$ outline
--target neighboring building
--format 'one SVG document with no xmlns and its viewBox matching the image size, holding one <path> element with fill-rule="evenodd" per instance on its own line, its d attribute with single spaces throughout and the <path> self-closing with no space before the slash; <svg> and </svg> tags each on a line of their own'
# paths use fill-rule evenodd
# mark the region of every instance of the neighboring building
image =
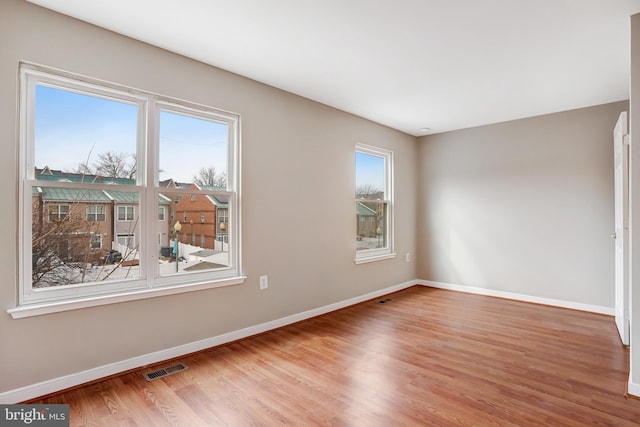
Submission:
<svg viewBox="0 0 640 427">
<path fill-rule="evenodd" d="M 374 238 L 378 234 L 376 233 L 378 226 L 378 215 L 375 210 L 371 208 L 362 202 L 356 202 L 357 233 L 358 238 Z"/>
<path fill-rule="evenodd" d="M 226 197 L 201 194 L 193 194 L 174 199 L 175 203 L 173 207 L 174 214 L 170 227 L 178 220 L 183 226 L 180 234 L 180 242 L 203 248 L 216 249 L 215 241 L 227 242 L 228 228 L 228 201 Z M 215 187 L 201 187 L 196 184 L 190 184 L 189 188 L 198 190 L 223 191 L 223 189 Z"/>
<path fill-rule="evenodd" d="M 101 255 L 111 249 L 113 216 L 112 202 L 104 192 L 97 190 L 82 190 L 58 188 L 36 187 L 34 191 L 32 208 L 34 243 L 46 240 L 45 237 L 56 242 L 47 244 L 49 249 L 55 251 L 57 258 L 67 261 L 97 263 Z"/>
<path fill-rule="evenodd" d="M 135 250 L 138 241 L 139 229 L 139 192 L 129 191 L 125 187 L 136 185 L 133 179 L 100 177 L 93 175 L 63 172 L 46 168 L 36 170 L 36 179 L 45 181 L 66 182 L 91 182 L 114 185 L 114 189 L 104 190 L 93 190 L 52 187 L 38 187 L 34 189 L 33 200 L 33 222 L 34 240 L 39 236 L 53 233 L 57 235 L 56 252 L 61 259 L 73 261 L 97 262 L 101 256 L 112 250 L 112 241 Z M 169 246 L 168 226 L 169 220 L 167 213 L 171 202 L 170 198 L 160 193 L 159 204 L 159 241 L 162 246 Z"/>
</svg>

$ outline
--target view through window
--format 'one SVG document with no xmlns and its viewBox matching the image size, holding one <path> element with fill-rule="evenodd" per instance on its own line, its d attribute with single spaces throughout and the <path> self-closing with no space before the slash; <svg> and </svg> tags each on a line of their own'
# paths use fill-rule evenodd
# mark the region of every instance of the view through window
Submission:
<svg viewBox="0 0 640 427">
<path fill-rule="evenodd" d="M 96 293 L 108 293 L 232 277 L 239 275 L 238 240 L 227 238 L 237 227 L 236 164 L 238 118 L 231 114 L 168 100 L 159 100 L 142 92 L 103 86 L 24 67 L 22 71 L 22 154 L 21 171 L 25 184 L 21 192 L 24 230 L 29 241 L 22 241 L 21 302 L 54 300 Z"/>
<path fill-rule="evenodd" d="M 363 145 L 357 145 L 355 155 L 356 186 L 355 195 L 356 227 L 356 261 L 369 260 L 392 254 L 391 216 L 392 168 L 392 155 L 390 151 Z"/>
</svg>

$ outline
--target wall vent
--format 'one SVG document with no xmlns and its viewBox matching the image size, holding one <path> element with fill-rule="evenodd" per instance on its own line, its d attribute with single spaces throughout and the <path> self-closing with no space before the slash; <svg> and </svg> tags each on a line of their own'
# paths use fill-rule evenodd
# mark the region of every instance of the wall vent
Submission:
<svg viewBox="0 0 640 427">
<path fill-rule="evenodd" d="M 160 378 L 173 374 L 186 370 L 188 367 L 182 363 L 178 363 L 178 364 L 165 368 L 143 374 L 143 375 L 147 381 L 151 381 Z"/>
</svg>

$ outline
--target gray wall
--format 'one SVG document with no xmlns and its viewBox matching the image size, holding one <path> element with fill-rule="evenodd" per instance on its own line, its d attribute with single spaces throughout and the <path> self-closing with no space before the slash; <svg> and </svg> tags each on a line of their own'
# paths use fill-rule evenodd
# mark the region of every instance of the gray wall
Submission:
<svg viewBox="0 0 640 427">
<path fill-rule="evenodd" d="M 605 307 L 614 306 L 614 246 L 610 235 L 613 231 L 613 148 L 612 131 L 620 112 L 628 108 L 627 102 L 622 102 L 423 137 L 419 139 L 420 186 L 418 234 L 418 275 L 420 279 Z"/>
<path fill-rule="evenodd" d="M 415 138 L 365 120 L 75 20 L 19 0 L 1 0 L 0 7 L 0 138 L 3 154 L 0 158 L 0 196 L 6 203 L 0 213 L 5 239 L 0 260 L 0 393 L 36 383 L 218 335 L 359 296 L 416 278 L 415 262 L 404 262 L 404 257 L 356 266 L 353 261 L 356 229 L 354 210 L 354 146 L 359 142 L 394 150 L 396 163 L 396 248 L 399 253 L 415 252 L 417 163 Z M 17 298 L 17 105 L 19 60 L 25 60 L 239 113 L 242 118 L 242 185 L 243 265 L 248 279 L 244 285 L 208 290 L 14 320 L 4 311 L 15 305 Z M 258 275 L 268 274 L 270 287 L 265 291 L 259 291 Z"/>
<path fill-rule="evenodd" d="M 0 215 L 6 238 L 0 265 L 0 393 L 237 330 L 376 291 L 417 278 L 613 308 L 613 182 L 612 129 L 619 112 L 628 108 L 624 102 L 419 138 L 415 138 L 353 116 L 17 0 L 1 0 L 0 9 L 0 142 L 4 153 L 0 158 L 0 194 L 7 202 Z M 14 320 L 4 311 L 17 303 L 17 206 L 17 176 L 17 69 L 21 59 L 240 113 L 242 117 L 242 154 L 243 264 L 248 281 L 241 285 Z M 359 142 L 394 150 L 396 163 L 395 190 L 396 199 L 395 226 L 396 259 L 360 265 L 353 264 L 355 225 L 353 201 L 354 185 L 354 145 Z M 270 286 L 266 292 L 258 289 L 258 275 L 269 274 Z M 405 252 L 417 253 L 416 262 L 404 263 Z"/>
</svg>

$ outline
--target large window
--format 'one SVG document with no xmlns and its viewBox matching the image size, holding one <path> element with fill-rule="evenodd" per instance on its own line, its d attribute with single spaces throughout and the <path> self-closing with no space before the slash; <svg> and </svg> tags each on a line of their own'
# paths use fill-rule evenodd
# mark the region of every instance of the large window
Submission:
<svg viewBox="0 0 640 427">
<path fill-rule="evenodd" d="M 356 234 L 355 257 L 356 263 L 360 263 L 389 258 L 395 256 L 393 249 L 393 156 L 391 151 L 381 149 L 365 145 L 357 144 L 355 152 L 355 192 Z"/>
<path fill-rule="evenodd" d="M 41 307 L 55 301 L 55 306 L 71 308 L 92 305 L 96 295 L 113 296 L 119 300 L 167 294 L 197 289 L 241 283 L 238 190 L 239 117 L 234 114 L 146 93 L 138 90 L 55 72 L 35 66 L 21 64 L 20 198 L 21 239 L 19 307 L 9 310 L 15 318 L 27 315 L 36 303 Z M 177 244 L 184 225 L 175 220 L 165 221 L 165 206 L 175 206 L 185 195 L 228 199 L 230 215 L 226 232 L 231 236 L 224 252 L 217 252 L 209 258 L 191 257 L 191 253 L 205 248 Z M 129 248 L 121 259 L 112 255 L 121 245 Z M 216 180 L 211 183 L 201 182 L 204 176 Z"/>
</svg>

